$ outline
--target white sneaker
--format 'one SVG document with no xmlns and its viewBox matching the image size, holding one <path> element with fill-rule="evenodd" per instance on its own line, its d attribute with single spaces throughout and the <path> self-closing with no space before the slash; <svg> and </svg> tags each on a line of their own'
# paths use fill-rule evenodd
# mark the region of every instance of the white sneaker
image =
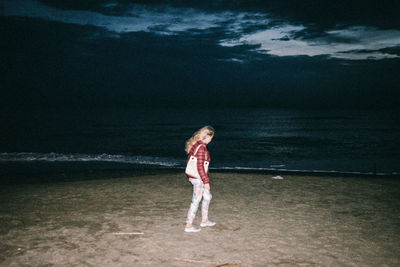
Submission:
<svg viewBox="0 0 400 267">
<path fill-rule="evenodd" d="M 215 222 L 207 221 L 208 222 L 203 222 L 199 225 L 202 227 L 210 227 L 215 225 L 216 223 Z"/>
<path fill-rule="evenodd" d="M 185 230 L 183 231 L 188 232 L 198 232 L 202 230 L 198 228 L 196 228 L 193 226 L 189 227 L 185 227 Z"/>
</svg>

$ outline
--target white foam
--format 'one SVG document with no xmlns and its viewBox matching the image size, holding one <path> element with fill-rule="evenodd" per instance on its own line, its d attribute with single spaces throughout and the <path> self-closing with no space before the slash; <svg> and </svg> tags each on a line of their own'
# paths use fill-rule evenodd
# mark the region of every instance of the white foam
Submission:
<svg viewBox="0 0 400 267">
<path fill-rule="evenodd" d="M 132 164 L 155 165 L 167 167 L 172 167 L 180 165 L 176 160 L 172 159 L 159 157 L 139 156 L 122 155 L 102 154 L 74 154 L 52 153 L 43 153 L 23 152 L 18 153 L 0 153 L 0 162 L 102 162 L 121 163 Z"/>
<path fill-rule="evenodd" d="M 253 171 L 251 170 L 258 171 L 280 171 L 298 173 L 316 173 L 327 174 L 332 173 L 337 174 L 341 174 L 362 175 L 371 175 L 374 173 L 370 172 L 360 172 L 346 171 L 326 170 L 307 170 L 293 169 L 273 168 L 269 168 L 249 167 L 242 167 L 236 166 L 234 167 L 230 167 L 210 168 L 212 169 L 233 170 L 248 170 Z M 392 175 L 397 174 L 394 172 L 392 173 L 377 173 L 377 175 Z"/>
<path fill-rule="evenodd" d="M 4 152 L 0 154 L 0 162 L 103 162 L 129 164 L 148 165 L 165 167 L 177 169 L 184 169 L 186 164 L 184 159 L 169 158 L 165 157 L 145 156 L 109 154 L 75 154 L 53 153 L 18 152 L 8 153 Z M 277 167 L 280 166 L 286 166 L 284 165 L 270 165 L 270 168 L 237 166 L 214 166 L 209 169 L 214 170 L 230 170 L 267 171 L 297 173 L 309 173 L 332 174 L 368 175 L 373 175 L 372 172 L 340 171 L 334 170 L 310 170 L 292 169 Z M 384 173 L 380 172 L 375 174 L 381 176 L 390 175 L 398 175 L 398 172 Z"/>
</svg>

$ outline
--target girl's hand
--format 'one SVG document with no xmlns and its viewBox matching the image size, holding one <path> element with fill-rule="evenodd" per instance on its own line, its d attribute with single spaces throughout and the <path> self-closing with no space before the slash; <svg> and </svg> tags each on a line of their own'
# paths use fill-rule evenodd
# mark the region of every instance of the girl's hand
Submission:
<svg viewBox="0 0 400 267">
<path fill-rule="evenodd" d="M 206 190 L 210 190 L 210 184 L 205 184 L 205 188 Z"/>
</svg>

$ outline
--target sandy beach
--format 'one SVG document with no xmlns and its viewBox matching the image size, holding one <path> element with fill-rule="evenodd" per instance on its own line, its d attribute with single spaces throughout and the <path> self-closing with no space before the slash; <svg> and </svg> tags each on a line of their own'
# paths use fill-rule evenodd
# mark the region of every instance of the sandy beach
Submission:
<svg viewBox="0 0 400 267">
<path fill-rule="evenodd" d="M 202 229 L 200 233 L 187 233 L 183 231 L 192 192 L 191 185 L 182 173 L 169 173 L 107 179 L 2 186 L 0 193 L 0 266 L 228 266 L 400 266 L 400 180 L 392 178 L 354 177 L 337 177 L 282 175 L 284 179 L 271 179 L 275 175 L 261 174 L 219 173 L 211 174 L 213 199 L 210 208 L 210 219 L 217 222 L 217 226 Z M 198 226 L 200 222 L 199 211 L 194 224 Z"/>
</svg>

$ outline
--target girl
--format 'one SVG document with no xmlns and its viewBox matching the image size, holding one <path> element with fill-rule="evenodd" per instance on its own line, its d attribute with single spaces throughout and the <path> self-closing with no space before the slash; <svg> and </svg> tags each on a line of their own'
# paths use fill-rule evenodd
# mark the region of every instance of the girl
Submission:
<svg viewBox="0 0 400 267">
<path fill-rule="evenodd" d="M 210 192 L 210 187 L 208 173 L 208 169 L 205 171 L 204 165 L 204 161 L 210 162 L 210 156 L 206 146 L 211 142 L 215 131 L 213 127 L 209 126 L 205 126 L 196 132 L 186 143 L 185 151 L 188 153 L 188 161 L 193 154 L 197 159 L 197 169 L 201 179 L 187 175 L 193 186 L 193 192 L 192 201 L 187 216 L 185 232 L 198 232 L 201 230 L 193 226 L 192 225 L 194 219 L 200 202 L 203 198 L 202 205 L 202 221 L 200 225 L 202 227 L 214 226 L 216 223 L 208 220 L 208 209 L 212 196 Z"/>
</svg>

